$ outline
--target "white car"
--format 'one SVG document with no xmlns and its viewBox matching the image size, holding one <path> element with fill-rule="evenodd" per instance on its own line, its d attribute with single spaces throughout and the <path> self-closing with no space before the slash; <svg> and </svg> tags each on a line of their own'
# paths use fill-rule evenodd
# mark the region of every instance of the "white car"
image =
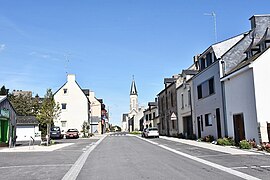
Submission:
<svg viewBox="0 0 270 180">
<path fill-rule="evenodd" d="M 149 137 L 155 137 L 159 138 L 159 135 L 158 128 L 154 127 L 150 128 L 147 128 L 145 133 L 144 133 L 146 138 Z"/>
</svg>

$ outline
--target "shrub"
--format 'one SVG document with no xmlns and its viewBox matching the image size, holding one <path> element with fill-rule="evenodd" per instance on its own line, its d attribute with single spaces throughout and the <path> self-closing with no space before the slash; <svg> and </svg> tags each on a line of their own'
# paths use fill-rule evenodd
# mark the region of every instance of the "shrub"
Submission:
<svg viewBox="0 0 270 180">
<path fill-rule="evenodd" d="M 219 145 L 226 146 L 231 146 L 235 145 L 235 143 L 233 139 L 234 138 L 228 137 L 229 138 L 223 137 L 225 138 L 220 138 L 217 140 L 217 144 Z"/>
<path fill-rule="evenodd" d="M 132 134 L 137 135 L 142 133 L 139 131 L 133 131 L 128 134 Z"/>
<path fill-rule="evenodd" d="M 206 135 L 203 139 L 202 137 L 202 141 L 206 142 L 210 142 L 214 141 L 214 136 L 210 135 L 207 136 Z"/>
<path fill-rule="evenodd" d="M 195 134 L 193 134 L 188 136 L 187 135 L 187 139 L 196 140 L 196 138 L 197 138 Z"/>
<path fill-rule="evenodd" d="M 241 140 L 239 144 L 240 148 L 241 149 L 251 149 L 251 147 L 250 143 L 246 140 L 242 140 L 242 142 Z"/>
</svg>

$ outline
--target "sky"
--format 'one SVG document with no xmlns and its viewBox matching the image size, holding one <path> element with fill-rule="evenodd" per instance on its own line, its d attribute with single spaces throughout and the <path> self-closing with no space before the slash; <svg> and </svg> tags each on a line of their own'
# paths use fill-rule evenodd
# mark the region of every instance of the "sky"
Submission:
<svg viewBox="0 0 270 180">
<path fill-rule="evenodd" d="M 66 82 L 66 73 L 75 74 L 77 83 L 84 89 L 89 89 L 95 92 L 97 98 L 102 98 L 109 112 L 111 124 L 121 125 L 122 113 L 129 113 L 129 94 L 133 74 L 135 79 L 139 97 L 139 105 L 146 107 L 148 102 L 153 101 L 158 93 L 164 88 L 163 79 L 179 73 L 190 66 L 193 62 L 193 56 L 202 52 L 215 42 L 214 22 L 213 17 L 205 14 L 215 12 L 216 16 L 216 24 L 217 40 L 221 41 L 250 30 L 250 17 L 255 14 L 270 14 L 270 1 L 232 0 L 221 1 L 217 0 L 85 0 L 78 1 L 66 0 L 48 0 L 44 1 L 28 0 L 21 1 L 7 0 L 0 0 L 0 86 L 4 85 L 11 90 L 28 90 L 43 97 L 49 87 L 55 92 Z"/>
</svg>

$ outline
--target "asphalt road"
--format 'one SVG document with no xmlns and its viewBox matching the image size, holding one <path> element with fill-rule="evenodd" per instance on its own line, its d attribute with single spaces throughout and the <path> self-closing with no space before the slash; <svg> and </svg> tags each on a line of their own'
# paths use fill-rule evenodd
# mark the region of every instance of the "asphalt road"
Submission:
<svg viewBox="0 0 270 180">
<path fill-rule="evenodd" d="M 29 153 L 25 152 L 21 153 L 16 152 L 8 153 L 0 152 L 0 179 L 47 179 L 60 180 L 70 172 L 73 174 L 72 167 L 77 173 L 76 177 L 80 180 L 90 179 L 93 180 L 116 180 L 120 179 L 135 180 L 153 179 L 157 180 L 192 179 L 241 179 L 242 176 L 247 174 L 246 179 L 254 178 L 263 179 L 270 179 L 270 155 L 232 155 L 210 150 L 162 139 L 147 139 L 150 143 L 140 138 L 119 133 L 119 134 L 108 136 L 100 142 L 95 139 L 80 139 L 60 140 L 59 143 L 72 142 L 75 144 L 52 152 L 35 152 Z M 236 171 L 240 173 L 240 176 L 235 175 Z M 96 146 L 93 144 L 101 142 Z M 227 168 L 230 172 L 225 172 Z M 76 168 L 80 166 L 81 164 L 81 168 Z"/>
<path fill-rule="evenodd" d="M 61 179 L 85 150 L 91 144 L 97 141 L 96 139 L 65 139 L 61 140 L 57 140 L 58 143 L 63 143 L 68 142 L 74 143 L 74 144 L 61 149 L 50 152 L 0 152 L 0 179 L 11 180 L 35 180 L 40 179 L 44 180 L 48 179 L 53 180 Z"/>
<path fill-rule="evenodd" d="M 88 158 L 77 179 L 95 179 L 99 180 L 116 179 L 160 179 L 162 180 L 167 179 L 171 180 L 178 179 L 241 179 L 241 178 L 233 174 L 228 173 L 223 170 L 218 169 L 190 159 L 145 141 L 136 137 L 124 136 L 109 136 L 96 148 Z M 227 154 L 196 147 L 161 139 L 149 139 L 149 140 L 177 151 L 183 152 L 193 157 L 197 157 L 217 164 L 227 168 L 233 167 L 238 172 L 243 172 L 245 174 L 262 179 L 269 179 L 270 173 L 270 167 L 256 168 L 252 168 L 253 164 L 257 167 L 270 165 L 270 156 L 263 155 L 247 156 L 242 155 L 234 156 Z"/>
</svg>

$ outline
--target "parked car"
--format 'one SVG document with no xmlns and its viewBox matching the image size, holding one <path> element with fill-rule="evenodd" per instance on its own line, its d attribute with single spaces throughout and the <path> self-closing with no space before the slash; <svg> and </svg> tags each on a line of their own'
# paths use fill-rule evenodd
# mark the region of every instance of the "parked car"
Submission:
<svg viewBox="0 0 270 180">
<path fill-rule="evenodd" d="M 147 128 L 144 128 L 142 132 L 141 137 L 145 137 L 145 135 Z"/>
<path fill-rule="evenodd" d="M 66 133 L 66 139 L 71 138 L 79 138 L 79 131 L 76 129 L 68 129 Z"/>
<path fill-rule="evenodd" d="M 159 138 L 159 135 L 158 128 L 154 127 L 150 127 L 152 128 L 147 128 L 145 134 L 145 136 L 146 138 L 151 137 L 155 137 Z"/>
<path fill-rule="evenodd" d="M 61 134 L 61 132 L 60 127 L 56 126 L 52 126 L 54 127 L 51 127 L 50 132 L 50 138 L 53 139 L 62 139 L 63 138 L 63 134 Z"/>
</svg>

